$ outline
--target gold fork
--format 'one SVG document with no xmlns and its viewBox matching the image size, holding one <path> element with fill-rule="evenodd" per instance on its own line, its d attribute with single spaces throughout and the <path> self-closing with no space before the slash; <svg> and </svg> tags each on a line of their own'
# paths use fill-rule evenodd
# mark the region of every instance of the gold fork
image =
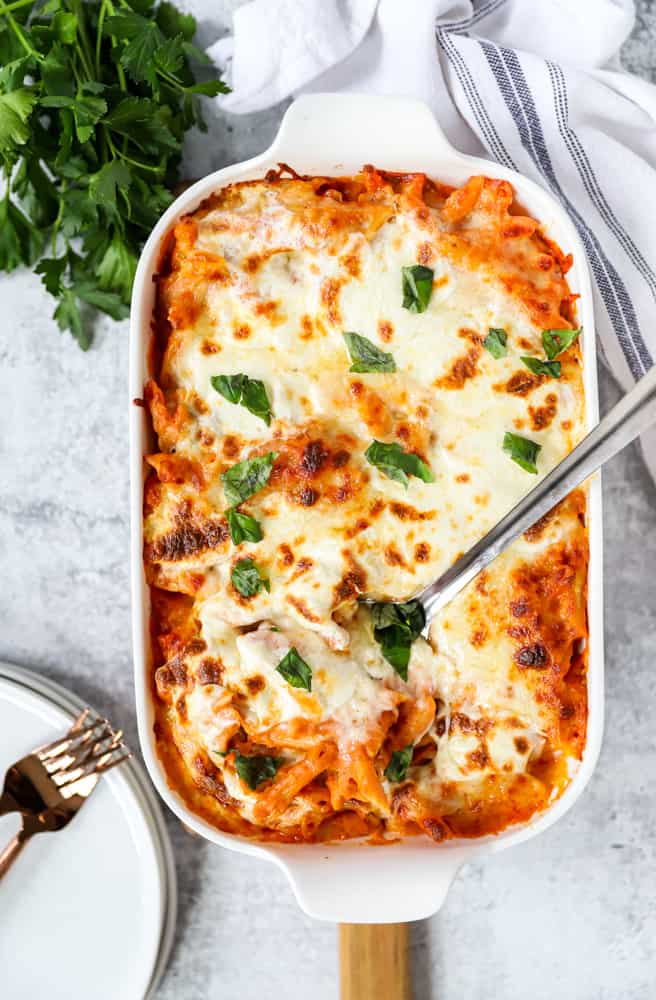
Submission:
<svg viewBox="0 0 656 1000">
<path fill-rule="evenodd" d="M 122 742 L 122 731 L 114 731 L 106 719 L 92 716 L 89 709 L 85 709 L 65 736 L 52 743 L 37 749 L 14 764 L 7 772 L 0 800 L 0 815 L 16 811 L 22 814 L 22 827 L 0 855 L 0 879 L 16 859 L 29 839 L 37 833 L 60 830 L 67 825 L 80 809 L 95 787 L 102 773 L 121 763 L 132 755 Z"/>
</svg>

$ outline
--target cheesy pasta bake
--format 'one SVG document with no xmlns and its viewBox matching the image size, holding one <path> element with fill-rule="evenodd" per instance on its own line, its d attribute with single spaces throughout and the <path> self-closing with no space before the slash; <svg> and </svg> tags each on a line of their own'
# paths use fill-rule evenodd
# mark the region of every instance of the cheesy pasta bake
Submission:
<svg viewBox="0 0 656 1000">
<path fill-rule="evenodd" d="M 313 842 L 365 836 L 375 842 L 418 833 L 439 841 L 495 833 L 542 810 L 562 792 L 580 761 L 586 734 L 586 496 L 579 489 L 517 541 L 437 616 L 426 639 L 422 609 L 412 597 L 454 562 L 576 445 L 584 429 L 582 367 L 574 300 L 565 277 L 571 261 L 514 202 L 510 183 L 475 175 L 457 190 L 419 173 L 393 174 L 367 167 L 353 177 L 302 177 L 284 166 L 264 179 L 228 185 L 176 224 L 161 250 L 153 326 L 152 377 L 144 391 L 158 448 L 148 456 L 144 506 L 145 566 L 152 597 L 153 687 L 157 746 L 171 785 L 192 809 L 222 830 L 266 840 Z"/>
</svg>

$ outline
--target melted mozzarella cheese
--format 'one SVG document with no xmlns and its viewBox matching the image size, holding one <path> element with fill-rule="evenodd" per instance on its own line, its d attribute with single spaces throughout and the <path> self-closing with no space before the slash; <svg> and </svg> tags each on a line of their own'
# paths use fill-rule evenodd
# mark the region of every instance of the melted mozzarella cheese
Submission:
<svg viewBox="0 0 656 1000">
<path fill-rule="evenodd" d="M 512 279 L 512 245 L 476 254 L 476 240 L 453 232 L 435 208 L 420 214 L 400 201 L 377 227 L 340 233 L 300 213 L 284 195 L 264 184 L 244 188 L 235 202 L 206 209 L 196 219 L 195 249 L 226 265 L 229 280 L 208 283 L 186 323 L 179 321 L 163 364 L 166 377 L 193 418 L 181 430 L 176 452 L 205 462 L 208 449 L 213 457 L 201 499 L 186 492 L 186 501 L 221 515 L 227 506 L 217 470 L 269 450 L 280 452 L 296 436 L 347 452 L 348 489 L 340 490 L 309 470 L 295 470 L 299 485 L 311 485 L 312 499 L 305 507 L 293 490 L 277 486 L 260 490 L 241 506 L 261 524 L 262 540 L 189 552 L 165 565 L 169 580 L 183 572 L 198 575 L 195 610 L 208 654 L 222 664 L 221 685 L 194 686 L 186 695 L 186 712 L 198 740 L 211 754 L 226 724 L 216 707 L 226 690 L 237 696 L 249 736 L 298 719 L 331 726 L 342 749 L 364 741 L 383 711 L 397 712 L 400 702 L 430 695 L 437 704 L 441 729 L 432 724 L 429 738 L 437 744 L 435 759 L 408 772 L 426 797 L 438 802 L 446 786 L 470 787 L 488 775 L 524 772 L 554 730 L 557 703 L 536 693 L 540 681 L 515 667 L 516 633 L 496 607 L 507 609 L 512 575 L 581 528 L 573 515 L 552 518 L 537 538 L 518 540 L 491 568 L 491 595 L 481 604 L 473 583 L 435 619 L 428 642 L 421 638 L 413 644 L 406 683 L 392 670 L 374 639 L 369 612 L 355 606 L 360 592 L 381 600 L 407 599 L 446 570 L 567 454 L 583 433 L 583 406 L 578 348 L 562 359 L 562 378 L 534 378 L 520 359 L 544 356 L 534 302 L 556 316 L 567 289 L 560 277 L 549 292 L 549 276 L 529 267 L 532 284 L 520 294 Z M 407 489 L 367 462 L 364 453 L 373 439 L 400 443 L 429 464 L 433 482 L 411 477 Z M 270 425 L 212 388 L 212 376 L 239 374 L 263 381 L 273 414 Z M 352 373 L 343 333 L 357 332 L 394 357 L 395 373 Z M 435 276 L 428 309 L 418 314 L 403 307 L 401 269 L 426 258 Z M 271 586 L 245 601 L 230 582 L 234 563 L 248 556 L 262 568 Z M 527 474 L 501 448 L 507 430 L 539 444 L 538 477 Z M 313 670 L 310 692 L 291 686 L 276 668 L 293 646 Z M 231 769 L 223 769 L 226 787 L 251 819 L 255 799 Z M 175 486 L 165 486 L 153 521 L 173 525 L 179 497 Z M 482 345 L 490 327 L 507 331 L 507 355 L 495 359 Z M 487 222 L 474 212 L 472 225 Z"/>
</svg>

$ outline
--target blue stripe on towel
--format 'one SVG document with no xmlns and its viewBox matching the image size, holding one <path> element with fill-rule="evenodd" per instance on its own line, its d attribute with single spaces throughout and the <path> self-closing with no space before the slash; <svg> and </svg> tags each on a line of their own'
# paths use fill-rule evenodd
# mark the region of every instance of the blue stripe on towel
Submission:
<svg viewBox="0 0 656 1000">
<path fill-rule="evenodd" d="M 481 46 L 508 110 L 514 121 L 524 147 L 540 172 L 568 212 L 586 248 L 596 282 L 610 319 L 634 378 L 640 378 L 653 362 L 642 337 L 637 317 L 625 285 L 594 233 L 587 225 L 578 211 L 561 188 L 548 152 L 542 127 L 533 97 L 516 54 L 512 51 L 482 40 Z"/>
<path fill-rule="evenodd" d="M 607 200 L 584 148 L 575 131 L 570 127 L 567 88 L 565 79 L 561 69 L 555 64 L 547 62 L 554 95 L 554 103 L 559 130 L 589 197 L 633 264 L 645 280 L 652 294 L 656 300 L 656 275 L 639 249 L 615 214 Z"/>
<path fill-rule="evenodd" d="M 512 159 L 505 147 L 493 123 L 488 114 L 473 77 L 463 58 L 449 37 L 449 31 L 438 24 L 436 28 L 436 40 L 449 60 L 460 83 L 477 123 L 482 138 L 494 159 L 511 169 L 516 169 Z M 492 0 L 488 7 L 498 7 L 504 4 L 508 0 Z M 469 23 L 470 18 L 467 22 L 463 21 L 454 23 L 463 25 Z"/>
</svg>

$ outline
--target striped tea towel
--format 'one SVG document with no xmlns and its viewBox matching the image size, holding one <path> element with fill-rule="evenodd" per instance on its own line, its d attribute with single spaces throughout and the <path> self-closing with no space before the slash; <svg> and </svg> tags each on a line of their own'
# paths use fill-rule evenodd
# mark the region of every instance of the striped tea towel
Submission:
<svg viewBox="0 0 656 1000">
<path fill-rule="evenodd" d="M 239 113 L 259 109 L 301 92 L 342 90 L 415 96 L 430 104 L 453 145 L 465 152 L 483 154 L 536 180 L 552 192 L 570 214 L 585 247 L 594 280 L 596 323 L 603 359 L 625 391 L 651 366 L 656 349 L 656 86 L 621 71 L 617 52 L 634 25 L 632 0 L 394 0 L 252 0 L 234 12 L 234 35 L 215 44 L 209 53 L 229 70 L 233 92 L 221 101 L 224 109 Z M 656 431 L 644 435 L 642 443 L 651 472 L 656 476 Z"/>
</svg>

